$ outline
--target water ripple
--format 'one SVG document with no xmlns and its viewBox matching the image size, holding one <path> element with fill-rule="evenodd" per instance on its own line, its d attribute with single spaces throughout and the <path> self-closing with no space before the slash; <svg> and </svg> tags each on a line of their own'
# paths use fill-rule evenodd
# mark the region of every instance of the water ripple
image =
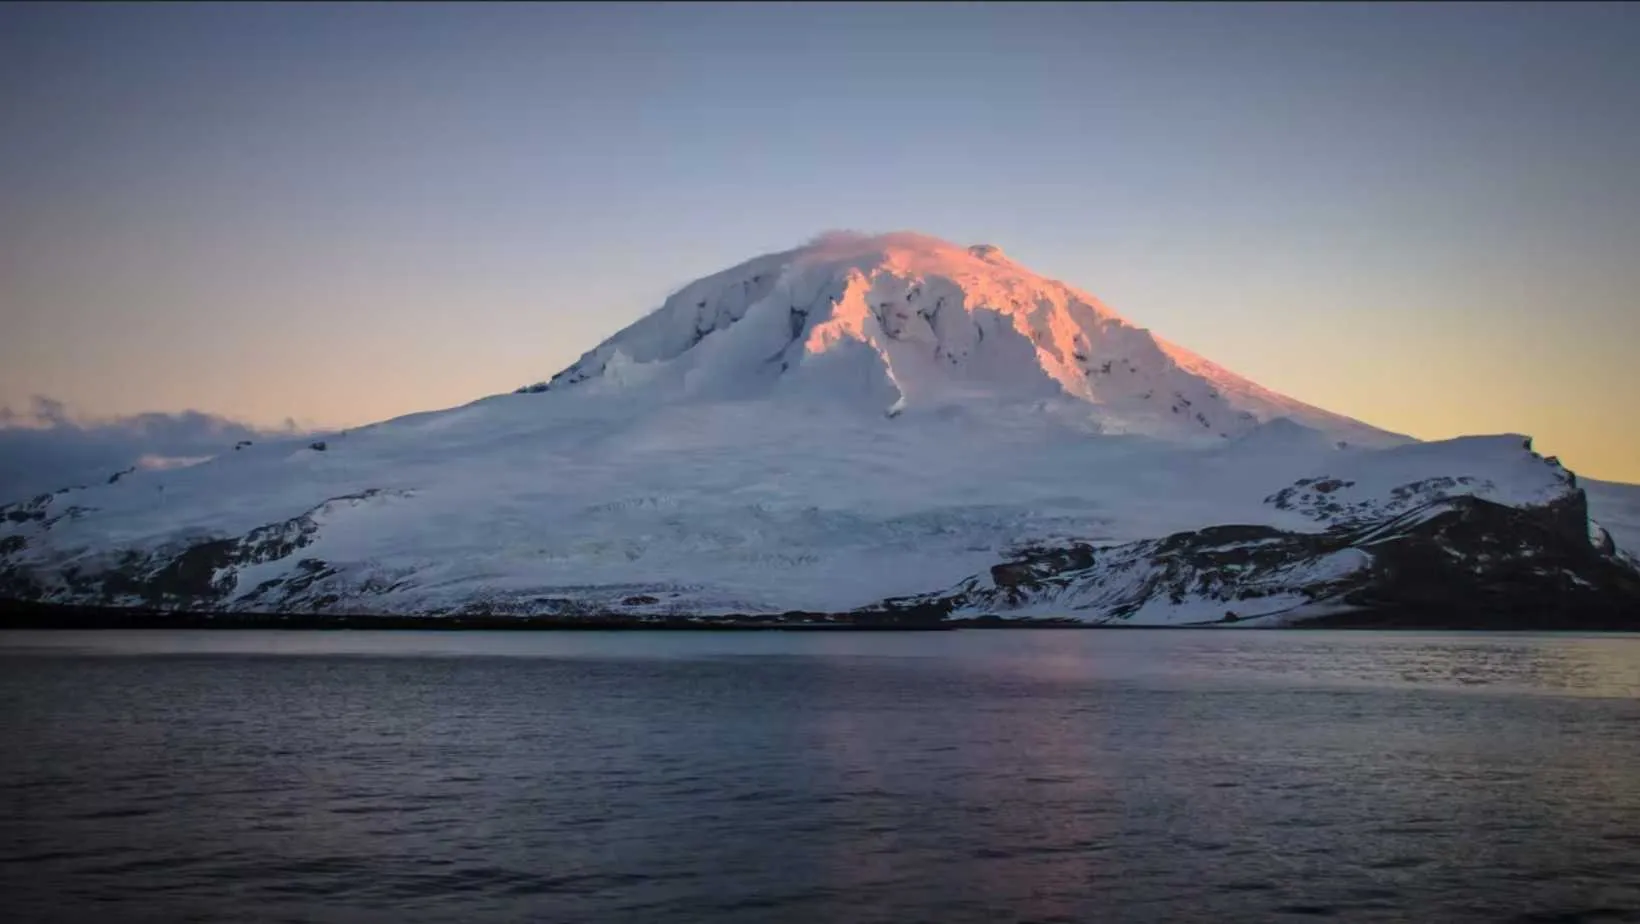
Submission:
<svg viewBox="0 0 1640 924">
<path fill-rule="evenodd" d="M 1640 639 L 1553 636 L 1387 636 L 1370 633 L 1029 633 L 709 638 L 672 636 L 411 638 L 371 633 L 285 634 L 280 655 L 249 656 L 256 632 L 193 635 L 175 658 L 153 632 L 111 658 L 119 632 L 63 645 L 0 643 L 0 887 L 9 921 L 795 921 L 1221 921 L 1225 920 L 1640 921 Z"/>
</svg>

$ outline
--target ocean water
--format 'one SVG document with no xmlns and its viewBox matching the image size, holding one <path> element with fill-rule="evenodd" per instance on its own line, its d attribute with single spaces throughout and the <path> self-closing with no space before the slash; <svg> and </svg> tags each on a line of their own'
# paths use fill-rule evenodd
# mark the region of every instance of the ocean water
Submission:
<svg viewBox="0 0 1640 924">
<path fill-rule="evenodd" d="M 1640 636 L 1349 632 L 1008 630 L 916 633 L 0 632 L 0 919 L 7 921 L 726 921 L 836 922 L 1358 920 L 1411 921 L 1640 921 Z"/>
</svg>

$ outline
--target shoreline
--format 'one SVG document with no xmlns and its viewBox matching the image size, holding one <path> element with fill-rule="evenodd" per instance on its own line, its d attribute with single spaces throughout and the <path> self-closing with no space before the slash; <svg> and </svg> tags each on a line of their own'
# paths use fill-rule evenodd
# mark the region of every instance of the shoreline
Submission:
<svg viewBox="0 0 1640 924">
<path fill-rule="evenodd" d="M 951 618 L 929 613 L 807 613 L 647 618 L 627 616 L 368 615 L 352 614 L 207 612 L 83 606 L 0 599 L 0 631 L 175 630 L 244 631 L 674 631 L 697 632 L 797 631 L 818 632 L 917 632 L 971 630 L 1214 630 L 1267 632 L 1272 631 L 1516 631 L 1586 633 L 1640 633 L 1640 619 L 1569 618 L 1563 613 L 1524 618 L 1518 613 L 1502 613 L 1479 619 L 1472 613 L 1435 613 L 1415 610 L 1363 611 L 1319 617 L 1288 625 L 1253 625 L 1219 622 L 1166 625 L 1092 623 L 1066 618 L 1005 618 L 994 616 Z"/>
</svg>

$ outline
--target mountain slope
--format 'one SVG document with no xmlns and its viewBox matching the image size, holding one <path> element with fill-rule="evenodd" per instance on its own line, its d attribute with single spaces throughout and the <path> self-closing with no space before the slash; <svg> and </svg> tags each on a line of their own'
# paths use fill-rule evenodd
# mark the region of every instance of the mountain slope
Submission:
<svg viewBox="0 0 1640 924">
<path fill-rule="evenodd" d="M 685 287 L 652 313 L 599 345 L 550 380 L 520 389 L 524 393 L 601 387 L 700 397 L 742 397 L 780 392 L 878 403 L 884 410 L 972 403 L 978 400 L 1075 400 L 1087 424 L 1103 432 L 1129 432 L 1204 441 L 1230 438 L 1281 416 L 1363 444 L 1390 445 L 1406 439 L 1274 393 L 1125 321 L 1087 293 L 1028 272 L 991 246 L 961 247 L 917 234 L 870 236 L 827 234 L 805 248 L 760 257 Z"/>
<path fill-rule="evenodd" d="M 991 248 L 963 248 L 915 235 L 832 236 L 700 280 L 542 385 L 326 437 L 256 442 L 189 469 L 139 472 L 0 509 L 0 596 L 66 603 L 193 609 L 351 613 L 884 613 L 910 608 L 947 614 L 1060 615 L 1091 622 L 1172 624 L 1222 618 L 1232 608 L 1255 624 L 1384 606 L 1433 581 L 1449 601 L 1498 582 L 1498 549 L 1519 538 L 1509 568 L 1527 577 L 1510 591 L 1521 601 L 1587 583 L 1591 609 L 1625 597 L 1630 566 L 1617 548 L 1601 549 L 1575 478 L 1517 434 L 1420 444 L 1272 393 L 1127 323 L 1084 293 L 1033 275 Z M 1225 542 L 1265 548 L 1249 563 L 1226 558 Z M 1428 571 L 1414 566 L 1440 558 L 1466 565 Z"/>
</svg>

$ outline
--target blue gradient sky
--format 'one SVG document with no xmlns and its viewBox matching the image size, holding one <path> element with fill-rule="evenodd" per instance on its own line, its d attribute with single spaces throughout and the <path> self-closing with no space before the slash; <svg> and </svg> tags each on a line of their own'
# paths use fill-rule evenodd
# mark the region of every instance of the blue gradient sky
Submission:
<svg viewBox="0 0 1640 924">
<path fill-rule="evenodd" d="M 1640 9 L 1625 5 L 771 5 L 4 5 L 0 14 L 0 404 L 22 409 L 39 393 L 91 416 L 192 408 L 258 423 L 354 424 L 503 391 L 549 375 L 686 281 L 832 228 L 915 229 L 964 243 L 995 242 L 1027 267 L 1085 288 L 1134 321 L 1279 391 L 1419 437 L 1521 430 L 1587 475 L 1640 481 L 1640 174 Z"/>
</svg>

